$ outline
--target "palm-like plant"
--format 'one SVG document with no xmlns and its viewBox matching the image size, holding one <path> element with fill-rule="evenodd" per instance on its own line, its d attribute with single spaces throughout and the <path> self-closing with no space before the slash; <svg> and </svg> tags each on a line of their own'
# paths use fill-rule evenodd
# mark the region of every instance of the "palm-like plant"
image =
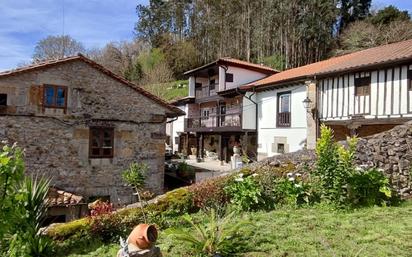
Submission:
<svg viewBox="0 0 412 257">
<path fill-rule="evenodd" d="M 182 217 L 190 224 L 194 230 L 194 234 L 182 229 L 170 229 L 167 233 L 176 240 L 188 245 L 191 249 L 193 254 L 196 254 L 202 256 L 223 256 L 231 252 L 236 241 L 239 236 L 239 230 L 244 226 L 248 225 L 249 223 L 245 221 L 234 224 L 231 224 L 230 221 L 235 213 L 233 212 L 221 218 L 214 209 L 211 209 L 209 215 L 209 221 L 205 224 L 199 224 L 194 221 L 191 216 L 187 214 Z"/>
</svg>

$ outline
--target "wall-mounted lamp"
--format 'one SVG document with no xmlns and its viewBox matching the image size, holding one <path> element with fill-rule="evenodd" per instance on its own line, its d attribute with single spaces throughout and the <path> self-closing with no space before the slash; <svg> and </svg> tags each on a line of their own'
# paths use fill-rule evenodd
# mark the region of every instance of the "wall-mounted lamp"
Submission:
<svg viewBox="0 0 412 257">
<path fill-rule="evenodd" d="M 311 109 L 312 105 L 311 107 L 312 101 L 308 98 L 310 97 L 306 97 L 303 101 L 303 105 L 307 112 L 309 113 L 311 110 Z"/>
</svg>

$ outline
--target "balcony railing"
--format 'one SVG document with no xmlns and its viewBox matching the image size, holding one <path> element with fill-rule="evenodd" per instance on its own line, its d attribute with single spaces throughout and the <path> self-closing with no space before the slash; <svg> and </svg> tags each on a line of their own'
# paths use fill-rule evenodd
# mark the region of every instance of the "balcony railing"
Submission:
<svg viewBox="0 0 412 257">
<path fill-rule="evenodd" d="M 197 87 L 195 90 L 195 97 L 198 98 L 202 98 L 217 95 L 218 88 L 218 84 L 216 83 L 214 84 L 208 85 L 200 87 Z"/>
<path fill-rule="evenodd" d="M 212 115 L 206 116 L 187 118 L 185 120 L 185 125 L 187 129 L 192 130 L 196 130 L 219 128 L 241 128 L 242 118 L 240 113 L 234 113 L 232 114 Z"/>
<path fill-rule="evenodd" d="M 289 112 L 283 112 L 281 113 L 277 113 L 277 127 L 290 127 L 291 125 L 291 113 Z"/>
</svg>

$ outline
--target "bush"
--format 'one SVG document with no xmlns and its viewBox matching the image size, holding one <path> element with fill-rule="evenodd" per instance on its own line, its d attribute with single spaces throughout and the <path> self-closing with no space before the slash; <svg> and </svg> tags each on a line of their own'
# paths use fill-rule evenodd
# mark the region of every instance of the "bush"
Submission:
<svg viewBox="0 0 412 257">
<path fill-rule="evenodd" d="M 76 234 L 80 234 L 88 230 L 89 230 L 90 225 L 89 220 L 88 218 L 82 218 L 84 219 L 80 219 L 72 221 L 67 223 L 57 224 L 51 227 L 47 230 L 47 235 L 52 238 L 56 240 L 64 240 Z"/>
<path fill-rule="evenodd" d="M 197 209 L 193 204 L 192 194 L 189 191 L 187 187 L 184 187 L 168 192 L 155 203 L 148 205 L 146 209 L 152 212 L 163 212 L 168 215 L 180 215 L 197 210 Z"/>
<path fill-rule="evenodd" d="M 249 223 L 245 221 L 238 222 L 237 224 L 229 224 L 235 213 L 232 213 L 221 218 L 218 213 L 212 208 L 207 216 L 207 223 L 203 220 L 199 223 L 194 221 L 191 216 L 187 214 L 183 216 L 184 220 L 191 225 L 193 231 L 192 233 L 182 229 L 168 229 L 167 234 L 179 243 L 185 245 L 187 249 L 189 249 L 188 253 L 191 256 L 231 256 L 235 253 L 238 246 L 242 242 L 241 238 L 240 229 Z"/>
<path fill-rule="evenodd" d="M 340 207 L 353 206 L 369 206 L 377 204 L 388 203 L 394 201 L 388 179 L 380 172 L 375 169 L 371 169 L 364 171 L 359 168 L 357 169 L 354 163 L 357 141 L 356 137 L 347 139 L 347 148 L 335 142 L 332 130 L 322 124 L 321 131 L 321 137 L 317 144 L 316 150 L 318 157 L 316 165 L 316 170 L 315 174 L 321 183 L 322 189 L 322 197 Z"/>
<path fill-rule="evenodd" d="M 226 176 L 224 177 L 220 177 L 206 180 L 195 184 L 189 187 L 189 191 L 191 192 L 193 201 L 193 205 L 198 208 L 204 209 L 213 208 L 219 208 L 224 205 L 229 201 L 228 196 L 223 189 L 230 179 L 230 176 Z"/>
<path fill-rule="evenodd" d="M 225 186 L 224 190 L 229 197 L 231 202 L 235 207 L 239 211 L 246 211 L 255 210 L 261 207 L 265 204 L 264 198 L 262 197 L 261 188 L 258 183 L 253 178 L 258 175 L 255 173 L 247 177 L 244 177 L 243 173 L 239 173 L 235 179 L 231 181 Z"/>
<path fill-rule="evenodd" d="M 381 172 L 374 168 L 364 171 L 360 169 L 354 174 L 348 178 L 348 199 L 351 205 L 356 206 L 364 206 L 383 205 L 390 204 L 392 199 L 392 194 L 389 182 L 389 179 L 384 176 Z"/>
</svg>

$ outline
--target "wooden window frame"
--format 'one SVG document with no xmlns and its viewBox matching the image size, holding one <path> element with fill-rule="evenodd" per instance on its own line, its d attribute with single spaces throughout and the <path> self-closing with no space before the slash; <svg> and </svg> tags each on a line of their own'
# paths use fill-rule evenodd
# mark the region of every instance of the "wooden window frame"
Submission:
<svg viewBox="0 0 412 257">
<path fill-rule="evenodd" d="M 291 127 L 291 112 L 292 102 L 291 104 L 292 99 L 292 95 L 291 91 L 284 91 L 286 92 L 281 92 L 277 93 L 277 101 L 276 120 L 276 127 L 282 127 L 286 128 Z M 283 114 L 280 112 L 281 98 L 284 95 L 289 95 L 289 124 L 287 125 L 281 123 L 280 120 L 280 114 Z M 288 112 L 283 112 L 286 113 Z"/>
<path fill-rule="evenodd" d="M 48 84 L 44 84 L 46 85 L 43 85 L 43 106 L 46 108 L 51 108 L 62 109 L 66 110 L 67 109 L 67 105 L 68 87 L 66 86 L 61 86 Z M 64 91 L 64 105 L 62 106 L 57 105 L 57 93 L 58 89 L 63 89 Z M 49 88 L 53 88 L 54 90 L 54 99 L 53 104 L 47 104 L 47 95 L 46 97 L 47 89 Z"/>
<path fill-rule="evenodd" d="M 113 158 L 114 154 L 114 128 L 112 127 L 90 127 L 89 130 L 89 158 L 94 159 Z M 104 150 L 103 146 L 104 142 L 104 134 L 105 130 L 109 130 L 111 134 L 111 139 L 110 137 L 111 143 L 111 151 L 110 155 L 105 155 L 103 151 Z M 93 147 L 92 141 L 93 139 L 93 131 L 98 131 L 99 135 L 99 145 L 102 147 Z M 93 149 L 99 149 L 99 155 L 93 154 Z"/>
<path fill-rule="evenodd" d="M 360 77 L 355 77 L 355 83 L 354 81 L 355 91 L 355 96 L 370 96 L 371 92 L 371 77 L 370 75 L 368 76 Z"/>
<path fill-rule="evenodd" d="M 226 82 L 234 82 L 234 74 L 232 73 L 226 73 L 225 78 Z"/>
<path fill-rule="evenodd" d="M 8 95 L 5 93 L 0 93 L 0 96 L 5 97 L 5 104 L 0 104 L 0 107 L 6 107 L 7 105 Z"/>
</svg>

